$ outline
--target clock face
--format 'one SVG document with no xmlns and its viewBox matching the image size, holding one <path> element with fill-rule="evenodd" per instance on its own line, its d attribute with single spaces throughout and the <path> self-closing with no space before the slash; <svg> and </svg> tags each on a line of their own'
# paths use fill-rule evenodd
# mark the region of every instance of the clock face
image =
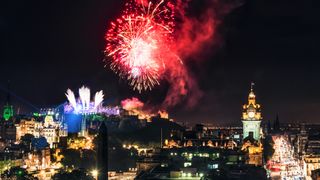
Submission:
<svg viewBox="0 0 320 180">
<path fill-rule="evenodd" d="M 248 116 L 251 118 L 253 118 L 255 116 L 255 112 L 248 112 Z"/>
</svg>

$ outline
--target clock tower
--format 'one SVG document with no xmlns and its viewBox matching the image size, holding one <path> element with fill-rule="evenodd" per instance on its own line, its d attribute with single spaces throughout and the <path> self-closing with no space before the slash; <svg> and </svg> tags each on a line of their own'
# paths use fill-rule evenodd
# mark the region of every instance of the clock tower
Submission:
<svg viewBox="0 0 320 180">
<path fill-rule="evenodd" d="M 260 128 L 262 118 L 261 113 L 261 108 L 260 104 L 257 104 L 256 101 L 256 97 L 253 89 L 254 83 L 251 84 L 251 89 L 248 98 L 248 104 L 243 105 L 242 119 L 243 127 L 243 139 L 247 138 L 252 138 L 257 141 L 260 141 L 261 136 L 260 131 L 261 133 L 261 126 Z"/>
</svg>

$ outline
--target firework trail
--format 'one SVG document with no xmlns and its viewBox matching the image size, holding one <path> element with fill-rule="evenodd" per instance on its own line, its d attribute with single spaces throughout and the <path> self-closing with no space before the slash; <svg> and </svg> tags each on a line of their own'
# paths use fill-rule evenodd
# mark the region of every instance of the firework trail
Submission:
<svg viewBox="0 0 320 180">
<path fill-rule="evenodd" d="M 170 50 L 173 39 L 174 23 L 174 5 L 164 0 L 157 3 L 147 2 L 146 0 L 138 2 L 133 0 L 126 4 L 122 17 L 111 23 L 111 27 L 106 34 L 107 46 L 105 51 L 106 55 L 112 57 L 111 68 L 116 73 L 122 78 L 127 79 L 134 90 L 138 90 L 140 92 L 144 90 L 151 90 L 155 85 L 159 85 L 159 82 L 166 70 L 166 65 L 175 61 L 179 61 L 179 58 Z"/>
</svg>

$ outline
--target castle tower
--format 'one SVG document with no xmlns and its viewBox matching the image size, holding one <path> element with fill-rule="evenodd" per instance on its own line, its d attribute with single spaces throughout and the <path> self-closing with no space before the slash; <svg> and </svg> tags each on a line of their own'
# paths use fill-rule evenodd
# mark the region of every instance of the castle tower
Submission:
<svg viewBox="0 0 320 180">
<path fill-rule="evenodd" d="M 3 110 L 3 117 L 5 121 L 6 121 L 10 120 L 13 116 L 14 115 L 13 106 L 11 105 L 10 94 L 10 89 L 9 80 L 8 82 L 8 87 L 7 91 L 8 91 L 6 102 L 6 103 Z"/>
<path fill-rule="evenodd" d="M 261 122 L 262 118 L 261 113 L 261 105 L 256 103 L 256 98 L 255 94 L 253 90 L 254 83 L 251 84 L 251 89 L 248 98 L 248 104 L 243 105 L 242 119 L 243 127 L 243 139 L 249 137 L 254 139 L 258 141 L 260 141 L 261 136 L 260 131 L 261 133 Z"/>
</svg>

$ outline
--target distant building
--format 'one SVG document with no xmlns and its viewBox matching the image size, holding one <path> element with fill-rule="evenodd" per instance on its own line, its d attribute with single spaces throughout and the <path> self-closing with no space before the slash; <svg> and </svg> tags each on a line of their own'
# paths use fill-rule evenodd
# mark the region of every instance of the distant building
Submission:
<svg viewBox="0 0 320 180">
<path fill-rule="evenodd" d="M 45 137 L 50 146 L 50 148 L 52 148 L 59 143 L 60 137 L 66 137 L 67 135 L 67 130 L 65 125 L 58 121 L 54 121 L 53 116 L 49 115 L 46 115 L 43 121 L 38 121 L 33 118 L 31 119 L 23 119 L 17 124 L 16 125 L 16 139 L 18 142 L 21 138 L 21 137 L 27 135 L 25 134 L 30 134 L 37 138 L 41 137 Z"/>
<path fill-rule="evenodd" d="M 32 119 L 23 119 L 17 124 L 16 125 L 16 139 L 18 142 L 21 138 L 21 137 L 26 135 L 27 134 L 32 134 L 35 138 L 39 138 L 40 136 L 40 130 L 41 122 L 36 121 L 34 118 L 30 118 Z"/>
<path fill-rule="evenodd" d="M 13 106 L 11 104 L 10 99 L 9 86 L 9 82 L 8 84 L 8 93 L 6 103 L 3 110 L 3 118 L 6 122 L 7 121 L 13 118 L 14 113 Z"/>
<path fill-rule="evenodd" d="M 29 152 L 25 157 L 24 155 L 24 163 L 23 167 L 31 171 L 41 170 L 45 169 L 50 168 L 51 164 L 51 159 L 50 150 L 49 148 L 45 148 L 45 149 Z"/>
<path fill-rule="evenodd" d="M 262 145 L 260 141 L 262 132 L 261 129 L 261 122 L 262 118 L 261 113 L 261 105 L 256 103 L 256 97 L 253 90 L 253 86 L 254 84 L 252 82 L 251 89 L 251 90 L 248 97 L 248 104 L 243 105 L 242 119 L 243 127 L 243 141 L 242 150 L 247 152 L 249 156 L 249 157 L 246 163 L 248 164 L 257 165 L 261 165 L 263 164 L 262 157 L 262 149 L 263 151 Z"/>
<path fill-rule="evenodd" d="M 253 90 L 253 85 L 252 83 L 250 94 L 249 92 L 248 100 L 248 104 L 243 105 L 242 119 L 243 127 L 243 139 L 247 138 L 248 136 L 252 136 L 255 140 L 260 141 L 261 135 L 261 126 L 260 128 L 262 118 L 261 113 L 261 108 L 260 104 L 257 104 L 256 101 L 256 97 Z"/>
<path fill-rule="evenodd" d="M 16 128 L 14 124 L 10 121 L 3 121 L 1 122 L 0 123 L 0 133 L 1 139 L 2 137 L 5 141 L 9 142 L 9 141 L 13 142 L 16 141 Z"/>
<path fill-rule="evenodd" d="M 315 169 L 320 169 L 320 155 L 306 155 L 305 157 L 304 155 L 303 162 L 304 168 L 305 172 L 304 172 L 306 176 L 310 176 L 312 175 L 312 171 L 317 170 Z"/>
</svg>

